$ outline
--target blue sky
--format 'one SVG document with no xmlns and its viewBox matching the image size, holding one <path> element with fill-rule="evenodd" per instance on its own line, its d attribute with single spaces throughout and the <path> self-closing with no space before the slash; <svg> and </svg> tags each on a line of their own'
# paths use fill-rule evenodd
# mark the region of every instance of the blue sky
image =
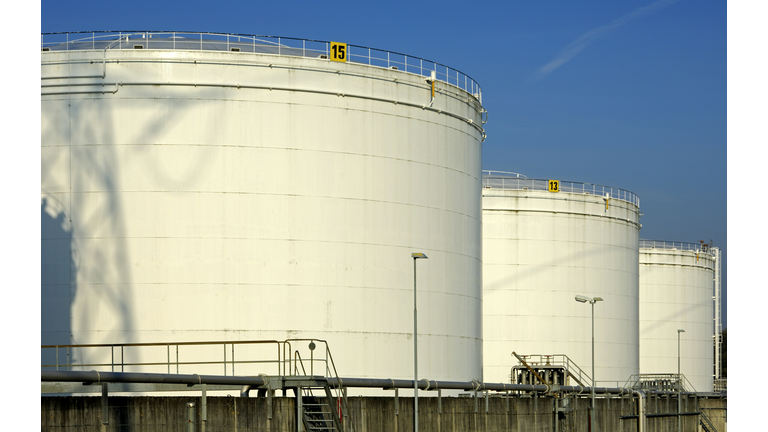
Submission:
<svg viewBox="0 0 768 432">
<path fill-rule="evenodd" d="M 728 80 L 726 2 L 721 0 L 529 1 L 459 2 L 357 2 L 198 2 L 152 2 L 140 0 L 113 4 L 88 0 L 69 2 L 43 0 L 40 5 L 40 32 L 119 30 L 156 30 L 201 31 L 279 36 L 344 42 L 408 54 L 442 63 L 472 76 L 483 88 L 483 103 L 489 113 L 483 152 L 483 169 L 519 172 L 531 178 L 556 179 L 605 185 L 632 191 L 639 196 L 643 213 L 641 239 L 713 243 L 724 250 L 723 294 L 727 288 L 728 236 L 727 231 Z M 727 323 L 727 310 L 723 310 L 724 328 Z"/>
</svg>

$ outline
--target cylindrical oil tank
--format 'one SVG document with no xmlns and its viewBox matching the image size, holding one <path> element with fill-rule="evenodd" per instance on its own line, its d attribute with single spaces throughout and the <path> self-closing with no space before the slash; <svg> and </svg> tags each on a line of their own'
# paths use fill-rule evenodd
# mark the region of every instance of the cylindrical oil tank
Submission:
<svg viewBox="0 0 768 432">
<path fill-rule="evenodd" d="M 483 176 L 482 203 L 483 231 L 483 290 L 484 380 L 494 382 L 510 382 L 511 368 L 519 363 L 512 352 L 522 355 L 562 355 L 555 358 L 577 374 L 577 368 L 591 379 L 581 381 L 587 386 L 592 379 L 592 313 L 594 309 L 594 349 L 595 381 L 598 386 L 621 386 L 634 374 L 638 374 L 638 246 L 641 215 L 638 196 L 630 192 L 612 187 L 555 180 L 536 180 L 508 173 L 487 171 Z M 593 304 L 576 302 L 576 296 L 603 299 Z M 569 380 L 570 385 L 579 385 L 577 381 Z"/>
<path fill-rule="evenodd" d="M 413 377 L 414 281 L 412 252 L 425 253 L 429 259 L 417 261 L 419 375 L 429 379 L 467 381 L 481 378 L 481 224 L 480 201 L 482 124 L 486 118 L 477 84 L 461 72 L 427 60 L 345 44 L 229 35 L 164 33 L 43 35 L 41 96 L 42 344 L 106 344 L 163 342 L 316 339 L 326 340 L 339 376 L 409 378 Z"/>
<path fill-rule="evenodd" d="M 713 298 L 715 259 L 714 249 L 701 244 L 664 241 L 641 240 L 639 252 L 640 310 L 640 374 L 676 374 L 678 370 L 678 330 L 685 330 L 680 333 L 679 359 L 680 363 L 680 372 L 695 390 L 701 392 L 712 392 L 714 379 Z"/>
</svg>

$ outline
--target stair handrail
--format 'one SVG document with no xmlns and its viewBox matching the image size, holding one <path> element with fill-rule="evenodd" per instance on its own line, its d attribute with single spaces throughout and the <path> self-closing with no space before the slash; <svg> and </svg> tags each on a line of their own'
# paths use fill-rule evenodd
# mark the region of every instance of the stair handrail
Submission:
<svg viewBox="0 0 768 432">
<path fill-rule="evenodd" d="M 330 366 L 332 370 L 333 376 L 338 381 L 339 385 L 335 387 L 335 394 L 334 396 L 342 401 L 342 408 L 343 412 L 350 412 L 346 398 L 343 397 L 343 384 L 341 378 L 339 378 L 333 358 L 327 343 L 326 344 L 326 353 L 328 357 L 329 361 L 326 365 L 326 367 Z M 352 432 L 355 432 L 354 422 L 350 422 Z M 343 417 L 339 416 L 339 420 L 343 423 Z M 329 368 L 326 372 L 330 375 L 331 371 Z"/>
</svg>

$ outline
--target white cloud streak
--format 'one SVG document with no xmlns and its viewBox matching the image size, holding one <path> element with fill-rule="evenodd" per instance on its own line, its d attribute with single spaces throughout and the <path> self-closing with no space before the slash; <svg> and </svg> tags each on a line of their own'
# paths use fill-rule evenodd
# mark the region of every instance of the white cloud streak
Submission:
<svg viewBox="0 0 768 432">
<path fill-rule="evenodd" d="M 568 45 L 551 61 L 547 64 L 539 69 L 535 77 L 541 79 L 572 59 L 591 44 L 607 33 L 631 21 L 642 17 L 655 11 L 666 7 L 678 1 L 679 0 L 659 0 L 649 5 L 638 8 L 632 12 L 621 17 L 606 25 L 599 27 L 584 34 Z"/>
</svg>

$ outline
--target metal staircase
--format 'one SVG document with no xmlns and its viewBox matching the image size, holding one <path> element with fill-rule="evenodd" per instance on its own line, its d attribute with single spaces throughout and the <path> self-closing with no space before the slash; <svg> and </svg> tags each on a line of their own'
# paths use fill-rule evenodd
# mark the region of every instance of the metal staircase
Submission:
<svg viewBox="0 0 768 432">
<path fill-rule="evenodd" d="M 342 396 L 341 389 L 336 388 L 334 393 L 328 384 L 326 376 L 332 376 L 339 379 L 329 350 L 325 349 L 330 361 L 326 365 L 325 376 L 316 376 L 308 375 L 303 359 L 298 350 L 294 351 L 291 359 L 292 365 L 291 369 L 294 377 L 298 379 L 296 388 L 298 408 L 301 412 L 303 430 L 298 432 L 313 432 L 330 431 L 345 432 L 340 415 L 340 410 L 346 401 Z M 315 347 L 311 343 L 310 350 L 314 351 Z M 310 375 L 315 371 L 311 368 Z"/>
<path fill-rule="evenodd" d="M 342 424 L 339 417 L 337 401 L 339 399 L 333 397 L 327 383 L 322 387 L 305 387 L 301 389 L 302 402 L 301 402 L 304 430 L 308 432 L 323 431 L 334 431 L 343 432 Z M 316 395 L 317 392 L 321 393 Z"/>
<path fill-rule="evenodd" d="M 700 414 L 700 424 L 704 432 L 718 432 L 707 415 L 702 411 Z"/>
</svg>

